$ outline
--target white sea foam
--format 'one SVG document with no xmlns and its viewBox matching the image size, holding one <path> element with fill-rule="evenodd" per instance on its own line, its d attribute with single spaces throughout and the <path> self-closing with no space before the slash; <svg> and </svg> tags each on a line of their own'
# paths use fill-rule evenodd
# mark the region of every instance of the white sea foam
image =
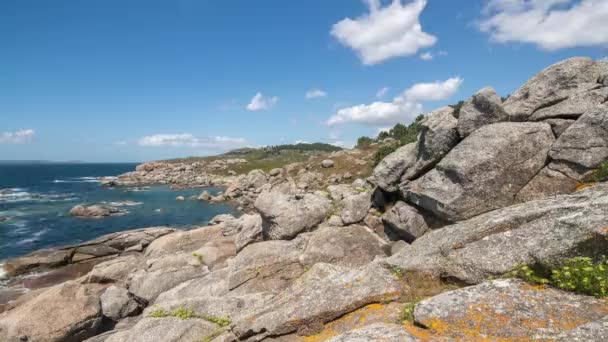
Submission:
<svg viewBox="0 0 608 342">
<path fill-rule="evenodd" d="M 127 201 L 129 200 L 125 201 L 120 201 L 102 202 L 100 203 L 105 204 L 116 207 L 129 206 L 136 206 L 141 205 L 144 203 L 142 202 Z"/>
<path fill-rule="evenodd" d="M 6 270 L 4 268 L 4 263 L 0 263 L 0 280 L 8 279 L 8 276 Z"/>
</svg>

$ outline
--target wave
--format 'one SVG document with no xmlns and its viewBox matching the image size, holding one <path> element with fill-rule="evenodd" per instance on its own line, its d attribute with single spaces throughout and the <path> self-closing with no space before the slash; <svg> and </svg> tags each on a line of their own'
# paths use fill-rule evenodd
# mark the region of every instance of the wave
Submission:
<svg viewBox="0 0 608 342">
<path fill-rule="evenodd" d="M 114 201 L 108 202 L 104 201 L 100 203 L 108 205 L 115 207 L 130 206 L 136 206 L 141 205 L 144 203 L 142 202 L 127 201 L 129 200 L 125 201 Z"/>
<path fill-rule="evenodd" d="M 75 193 L 53 193 L 47 194 L 35 193 L 31 193 L 22 189 L 14 188 L 16 189 L 4 189 L 0 191 L 0 203 L 8 203 L 31 202 L 58 202 L 73 201 L 78 199 Z"/>
<path fill-rule="evenodd" d="M 77 177 L 79 178 L 65 179 L 59 179 L 51 181 L 53 183 L 99 183 L 100 181 L 98 178 L 94 177 Z"/>
</svg>

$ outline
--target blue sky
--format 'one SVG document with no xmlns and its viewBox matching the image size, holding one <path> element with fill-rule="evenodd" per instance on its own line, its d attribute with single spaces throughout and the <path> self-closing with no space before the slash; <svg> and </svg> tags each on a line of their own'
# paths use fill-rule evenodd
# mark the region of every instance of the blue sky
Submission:
<svg viewBox="0 0 608 342">
<path fill-rule="evenodd" d="M 0 159 L 84 160 L 89 161 L 137 161 L 216 153 L 235 147 L 313 141 L 350 145 L 361 135 L 376 135 L 379 129 L 411 120 L 416 114 L 465 99 L 484 86 L 491 85 L 503 96 L 512 92 L 542 68 L 571 56 L 605 57 L 608 44 L 608 1 L 599 0 L 400 0 L 215 1 L 195 0 L 94 0 L 86 1 L 2 0 L 0 4 Z"/>
</svg>

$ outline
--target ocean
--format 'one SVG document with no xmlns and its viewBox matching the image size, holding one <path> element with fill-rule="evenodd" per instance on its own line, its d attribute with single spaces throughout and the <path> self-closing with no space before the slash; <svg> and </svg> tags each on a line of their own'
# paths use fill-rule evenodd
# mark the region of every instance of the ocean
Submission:
<svg viewBox="0 0 608 342">
<path fill-rule="evenodd" d="M 102 235 L 131 229 L 158 226 L 168 226 L 185 229 L 205 224 L 215 215 L 237 211 L 232 205 L 225 203 L 213 204 L 187 198 L 206 190 L 215 195 L 221 188 L 191 189 L 171 191 L 167 186 L 156 186 L 137 188 L 107 188 L 99 185 L 98 176 L 115 176 L 135 169 L 136 164 L 9 164 L 0 166 L 0 265 L 3 259 L 20 256 L 39 249 L 67 245 L 93 239 Z M 97 219 L 83 219 L 70 216 L 68 211 L 77 204 L 98 204 L 104 203 L 118 206 L 129 211 L 128 215 Z M 186 201 L 175 201 L 176 196 L 185 196 Z"/>
</svg>

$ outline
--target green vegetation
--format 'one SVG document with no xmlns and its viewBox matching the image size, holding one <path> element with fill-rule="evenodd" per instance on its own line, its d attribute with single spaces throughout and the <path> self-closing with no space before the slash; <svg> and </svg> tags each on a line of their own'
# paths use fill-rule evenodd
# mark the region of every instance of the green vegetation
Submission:
<svg viewBox="0 0 608 342">
<path fill-rule="evenodd" d="M 380 147 L 373 156 L 374 165 L 378 165 L 384 158 L 394 152 L 399 148 L 398 144 L 392 143 L 394 144 L 385 145 Z"/>
<path fill-rule="evenodd" d="M 449 106 L 452 107 L 454 110 L 454 116 L 457 117 L 459 116 L 461 108 L 462 108 L 465 102 L 464 101 L 460 101 L 457 103 Z"/>
<path fill-rule="evenodd" d="M 361 136 L 357 141 L 357 143 L 355 147 L 359 149 L 363 149 L 368 148 L 373 142 L 374 144 L 374 140 L 368 137 L 364 136 Z"/>
<path fill-rule="evenodd" d="M 416 300 L 416 301 L 405 304 L 400 313 L 398 319 L 400 321 L 396 322 L 399 324 L 404 322 L 408 322 L 413 323 L 414 321 L 414 310 L 416 305 L 418 304 L 419 300 Z"/>
<path fill-rule="evenodd" d="M 393 266 L 389 268 L 389 272 L 395 277 L 399 279 L 403 278 L 406 274 L 408 272 L 404 269 L 396 266 Z"/>
<path fill-rule="evenodd" d="M 583 294 L 590 295 L 602 298 L 608 296 L 608 262 L 603 258 L 599 263 L 594 263 L 592 259 L 587 257 L 575 257 L 564 262 L 560 269 L 548 270 L 540 268 L 534 268 L 527 265 L 519 265 L 512 271 L 506 274 L 507 277 L 517 277 L 529 282 L 539 284 L 547 284 L 565 290 Z"/>
<path fill-rule="evenodd" d="M 204 256 L 198 253 L 194 252 L 193 251 L 192 255 L 197 258 L 200 263 L 203 264 L 204 262 Z"/>
<path fill-rule="evenodd" d="M 606 161 L 601 164 L 600 164 L 599 168 L 592 173 L 585 181 L 590 182 L 604 182 L 608 181 L 608 161 Z"/>
<path fill-rule="evenodd" d="M 148 315 L 148 317 L 158 318 L 171 317 L 175 317 L 183 320 L 190 319 L 202 319 L 216 324 L 221 327 L 225 327 L 231 324 L 231 320 L 227 317 L 220 317 L 201 315 L 197 314 L 193 309 L 187 309 L 183 307 L 180 307 L 175 310 L 171 312 L 169 312 L 161 308 L 157 308 Z"/>
</svg>

